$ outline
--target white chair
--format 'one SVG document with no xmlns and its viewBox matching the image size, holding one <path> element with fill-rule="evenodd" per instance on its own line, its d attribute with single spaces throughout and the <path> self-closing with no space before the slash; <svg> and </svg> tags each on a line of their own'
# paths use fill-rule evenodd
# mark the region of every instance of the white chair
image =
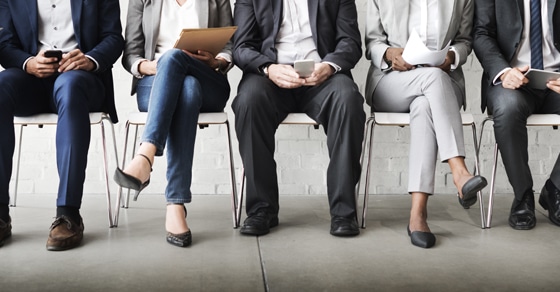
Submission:
<svg viewBox="0 0 560 292">
<path fill-rule="evenodd" d="M 228 118 L 227 113 L 223 112 L 214 112 L 210 113 L 200 113 L 197 122 L 200 129 L 202 129 L 211 125 L 225 125 L 227 130 L 228 150 L 228 154 L 230 166 L 231 192 L 231 198 L 233 223 L 233 227 L 237 229 L 239 220 L 236 216 L 238 207 L 238 202 L 237 189 L 235 177 L 235 171 L 232 148 L 232 143 Z M 124 169 L 126 158 L 130 126 L 134 126 L 134 135 L 132 151 L 132 158 L 135 154 L 138 134 L 138 127 L 145 125 L 147 117 L 147 112 L 139 112 L 130 114 L 125 126 L 125 141 L 123 155 L 122 168 Z M 119 192 L 117 197 L 116 212 L 115 211 L 114 225 L 117 226 L 119 217 L 119 206 L 121 206 L 122 188 L 119 186 Z M 127 208 L 129 207 L 130 188 L 126 194 L 126 199 L 122 207 Z"/>
<path fill-rule="evenodd" d="M 285 119 L 281 123 L 281 125 L 295 125 L 312 126 L 316 129 L 319 129 L 319 124 L 311 118 L 305 113 L 289 113 Z M 241 185 L 241 189 L 240 189 L 238 201 L 239 203 L 236 216 L 237 220 L 235 224 L 238 228 L 240 223 L 244 190 L 245 178 L 245 173 L 243 168 L 242 172 Z"/>
<path fill-rule="evenodd" d="M 560 124 L 560 115 L 554 114 L 533 114 L 528 117 L 527 122 L 527 126 L 542 126 L 540 127 L 550 126 L 556 130 Z M 494 150 L 493 157 L 494 155 L 493 163 L 490 186 L 489 192 L 488 211 L 486 222 L 486 228 L 491 228 L 492 213 L 495 182 L 496 173 L 498 157 L 498 149 L 499 151 L 497 141 L 494 146 Z M 482 123 L 481 128 L 479 143 L 481 143 L 483 133 L 486 122 L 491 121 L 493 122 L 493 118 L 490 114 L 488 117 L 484 119 Z M 480 145 L 478 147 L 480 150 Z"/>
<path fill-rule="evenodd" d="M 409 126 L 410 122 L 410 115 L 407 113 L 397 113 L 375 112 L 367 119 L 365 129 L 362 155 L 361 159 L 362 168 L 363 170 L 363 161 L 367 151 L 368 161 L 367 159 L 364 195 L 362 213 L 362 228 L 366 228 L 366 218 L 368 205 L 370 173 L 371 167 L 374 126 L 395 126 L 402 127 Z M 461 113 L 462 125 L 467 127 L 471 127 L 473 135 L 474 147 L 475 169 L 474 173 L 478 175 L 478 146 L 476 134 L 476 126 L 472 114 L 466 113 Z M 484 204 L 482 199 L 481 191 L 478 194 L 478 200 L 480 208 L 481 218 L 481 228 L 485 228 Z M 357 190 L 359 193 L 360 186 L 360 182 L 358 182 Z"/>
<path fill-rule="evenodd" d="M 26 117 L 14 117 L 14 125 L 20 127 L 18 142 L 18 148 L 16 161 L 15 182 L 15 188 L 11 206 L 15 207 L 17 198 L 19 177 L 22 139 L 23 130 L 25 126 L 35 125 L 41 128 L 45 125 L 57 125 L 58 115 L 53 113 L 45 113 L 41 114 L 38 114 Z M 114 227 L 111 204 L 110 188 L 109 183 L 108 168 L 107 151 L 105 134 L 104 121 L 108 121 L 111 127 L 115 158 L 115 162 L 118 167 L 118 159 L 114 126 L 108 114 L 101 112 L 94 112 L 89 114 L 90 122 L 91 125 L 100 125 L 103 149 L 103 156 L 106 187 L 107 204 L 108 208 L 109 223 L 110 227 Z"/>
</svg>

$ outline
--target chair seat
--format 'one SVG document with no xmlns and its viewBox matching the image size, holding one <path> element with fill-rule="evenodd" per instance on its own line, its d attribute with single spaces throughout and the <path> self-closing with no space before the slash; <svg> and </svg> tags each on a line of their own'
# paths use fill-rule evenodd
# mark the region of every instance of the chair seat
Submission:
<svg viewBox="0 0 560 292">
<path fill-rule="evenodd" d="M 281 124 L 288 125 L 292 124 L 301 125 L 309 124 L 310 125 L 318 125 L 318 123 L 307 115 L 308 114 L 302 113 L 291 113 L 287 115 L 287 116 L 282 122 Z"/>
<path fill-rule="evenodd" d="M 198 124 L 225 124 L 228 120 L 226 112 L 214 112 L 210 113 L 199 113 Z M 147 112 L 136 112 L 130 114 L 128 120 L 129 124 L 134 125 L 145 125 L 147 117 Z"/>
<path fill-rule="evenodd" d="M 19 125 L 56 125 L 58 120 L 58 115 L 54 113 L 42 113 L 36 115 L 21 117 L 14 117 L 14 124 Z M 101 123 L 104 113 L 100 112 L 93 112 L 89 114 L 90 118 L 90 124 L 96 124 Z"/>
<path fill-rule="evenodd" d="M 535 114 L 528 117 L 527 122 L 527 126 L 556 126 L 560 125 L 560 115 L 554 114 Z"/>
<path fill-rule="evenodd" d="M 401 113 L 379 112 L 374 112 L 375 122 L 377 125 L 392 126 L 408 126 L 410 123 L 410 113 Z M 464 126 L 474 124 L 474 118 L 472 114 L 468 113 L 462 113 L 461 115 L 462 119 L 462 123 Z"/>
</svg>

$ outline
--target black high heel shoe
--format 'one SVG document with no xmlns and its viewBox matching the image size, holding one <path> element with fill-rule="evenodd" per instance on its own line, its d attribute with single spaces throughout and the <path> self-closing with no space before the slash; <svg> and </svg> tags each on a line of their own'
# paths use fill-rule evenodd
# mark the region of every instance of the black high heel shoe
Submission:
<svg viewBox="0 0 560 292">
<path fill-rule="evenodd" d="M 148 186 L 150 182 L 150 177 L 146 182 L 142 182 L 137 178 L 128 174 L 124 173 L 121 169 L 117 167 L 113 177 L 115 182 L 122 187 L 131 189 L 136 190 L 136 194 L 134 196 L 133 200 L 136 201 L 141 191 Z M 138 153 L 137 155 L 145 158 L 148 162 L 150 166 L 150 173 L 152 170 L 152 163 L 148 157 L 144 154 Z"/>
<path fill-rule="evenodd" d="M 190 229 L 186 232 L 180 234 L 176 234 L 169 232 L 167 232 L 166 239 L 166 241 L 172 245 L 180 247 L 186 247 L 191 245 L 192 241 L 192 234 L 190 228 L 188 228 Z M 187 216 L 187 210 L 183 203 L 179 205 L 183 205 L 183 206 L 185 213 L 185 219 Z"/>
<path fill-rule="evenodd" d="M 460 204 L 464 209 L 468 209 L 477 202 L 477 193 L 485 187 L 487 186 L 487 180 L 483 177 L 478 175 L 474 176 L 470 179 L 463 185 L 462 190 L 463 198 L 460 197 L 459 193 L 457 193 L 458 200 Z"/>
</svg>

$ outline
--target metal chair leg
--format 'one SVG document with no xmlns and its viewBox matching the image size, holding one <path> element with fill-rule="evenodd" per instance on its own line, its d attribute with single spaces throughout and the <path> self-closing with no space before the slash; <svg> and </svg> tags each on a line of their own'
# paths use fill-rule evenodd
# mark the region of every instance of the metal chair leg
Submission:
<svg viewBox="0 0 560 292">
<path fill-rule="evenodd" d="M 228 143 L 228 155 L 230 167 L 230 172 L 231 186 L 232 188 L 231 193 L 231 197 L 233 224 L 233 228 L 239 228 L 240 215 L 238 215 L 238 209 L 240 210 L 241 201 L 239 201 L 237 191 L 237 186 L 235 176 L 235 170 L 232 146 L 232 142 L 231 138 L 229 121 L 225 122 L 226 127 Z"/>
<path fill-rule="evenodd" d="M 22 136 L 24 125 L 20 125 L 19 139 L 18 142 L 18 152 L 16 162 L 15 184 L 14 194 L 12 199 L 12 203 L 9 205 L 12 207 L 16 207 L 17 195 L 18 191 L 19 175 L 20 166 L 21 152 Z"/>
<path fill-rule="evenodd" d="M 374 117 L 370 117 L 366 122 L 365 129 L 367 131 L 363 138 L 365 142 L 367 138 L 368 160 L 366 166 L 366 174 L 364 186 L 365 187 L 364 192 L 363 204 L 362 209 L 362 219 L 361 228 L 366 228 L 366 220 L 368 204 L 369 194 L 369 189 L 370 177 L 372 154 L 374 129 L 375 125 L 375 121 Z M 369 132 L 369 140 L 367 137 L 367 132 Z"/>
</svg>

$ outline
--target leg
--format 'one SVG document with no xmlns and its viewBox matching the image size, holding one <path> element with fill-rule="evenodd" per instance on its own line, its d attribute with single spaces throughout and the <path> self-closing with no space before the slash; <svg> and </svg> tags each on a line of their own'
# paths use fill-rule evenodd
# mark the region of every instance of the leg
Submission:
<svg viewBox="0 0 560 292">
<path fill-rule="evenodd" d="M 269 232 L 269 228 L 277 225 L 279 208 L 278 199 L 278 183 L 276 169 L 276 163 L 274 159 L 275 141 L 274 137 L 277 127 L 290 111 L 296 108 L 290 90 L 279 89 L 272 81 L 262 76 L 248 73 L 244 75 L 239 85 L 238 94 L 234 100 L 232 106 L 235 116 L 235 127 L 247 182 L 246 195 L 246 211 L 248 216 L 241 229 L 241 233 L 251 235 L 263 235 Z"/>
<path fill-rule="evenodd" d="M 6 69 L 0 73 L 0 137 L 2 137 L 0 144 L 0 221 L 9 222 L 9 184 L 12 172 L 12 160 L 14 152 L 15 142 L 13 119 L 14 115 L 29 115 L 37 113 L 49 111 L 49 103 L 47 98 L 44 93 L 50 91 L 50 86 L 43 80 L 34 77 L 18 69 Z"/>
<path fill-rule="evenodd" d="M 308 89 L 303 100 L 302 99 L 304 111 L 323 126 L 326 132 L 330 161 L 327 171 L 327 185 L 331 217 L 356 218 L 356 211 L 355 189 L 361 173 L 360 158 L 365 120 L 365 114 L 363 108 L 364 99 L 359 92 L 356 84 L 347 75 L 334 75 L 322 84 Z"/>
</svg>

